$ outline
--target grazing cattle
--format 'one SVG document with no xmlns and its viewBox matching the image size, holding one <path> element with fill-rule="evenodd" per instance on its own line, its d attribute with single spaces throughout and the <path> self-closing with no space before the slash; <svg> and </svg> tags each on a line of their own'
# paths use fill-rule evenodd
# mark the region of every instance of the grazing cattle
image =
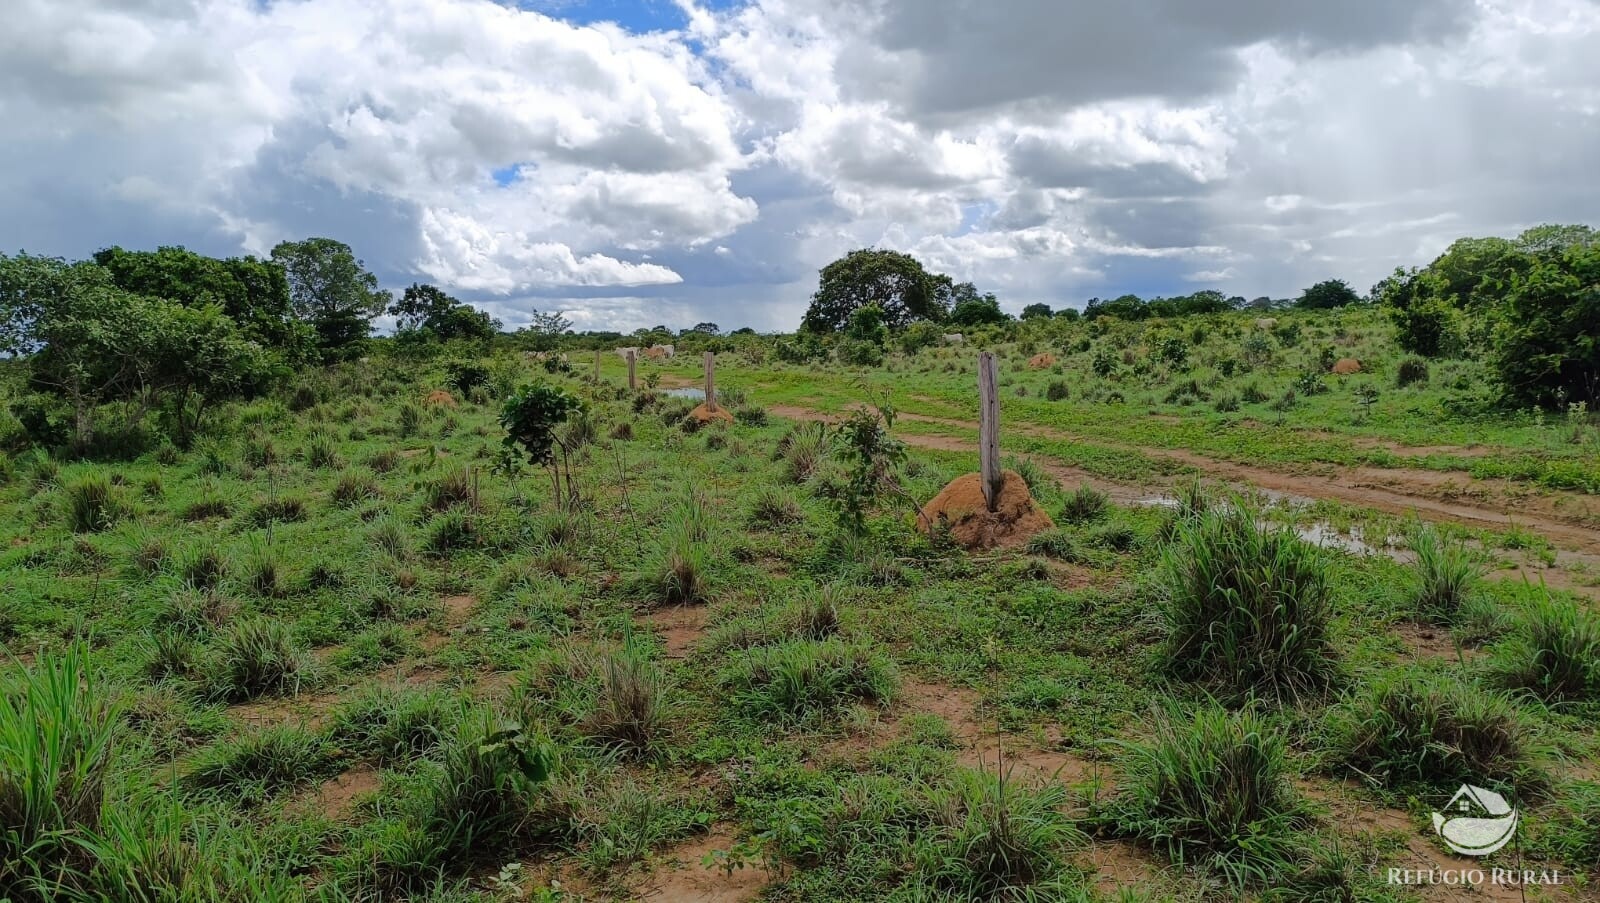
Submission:
<svg viewBox="0 0 1600 903">
<path fill-rule="evenodd" d="M 1254 321 L 1255 328 L 1265 330 L 1272 330 L 1278 325 L 1278 321 L 1274 318 L 1259 318 Z"/>
<path fill-rule="evenodd" d="M 643 354 L 644 358 L 653 361 L 665 360 L 667 356 L 665 350 L 659 346 L 653 346 L 644 350 Z"/>
<path fill-rule="evenodd" d="M 954 334 L 947 334 L 943 335 L 943 340 L 946 345 L 959 345 L 964 344 L 964 335 L 959 333 Z"/>
<path fill-rule="evenodd" d="M 673 359 L 675 356 L 675 346 L 671 344 L 653 346 L 663 351 L 663 352 L 666 359 Z"/>
<path fill-rule="evenodd" d="M 615 349 L 617 355 L 625 361 L 628 357 L 631 351 L 636 359 L 641 356 L 639 347 L 635 346 L 633 347 L 619 347 Z"/>
</svg>

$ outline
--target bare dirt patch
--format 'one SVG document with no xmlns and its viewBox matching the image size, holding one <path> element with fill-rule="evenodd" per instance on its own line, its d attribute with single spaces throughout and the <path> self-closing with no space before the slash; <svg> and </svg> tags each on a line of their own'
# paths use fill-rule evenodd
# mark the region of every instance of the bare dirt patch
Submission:
<svg viewBox="0 0 1600 903">
<path fill-rule="evenodd" d="M 685 658 L 704 634 L 709 616 L 706 606 L 679 606 L 654 611 L 636 618 L 636 623 L 647 625 L 662 638 L 668 658 Z"/>
<path fill-rule="evenodd" d="M 361 766 L 345 772 L 321 784 L 315 791 L 310 802 L 323 814 L 334 820 L 342 820 L 352 813 L 362 798 L 376 793 L 381 788 L 381 779 L 377 771 L 367 766 Z"/>
<path fill-rule="evenodd" d="M 752 864 L 730 871 L 719 867 L 706 868 L 704 859 L 716 851 L 728 851 L 737 843 L 733 828 L 726 824 L 717 824 L 709 833 L 669 850 L 660 865 L 638 893 L 640 899 L 662 903 L 740 903 L 757 899 L 768 880 L 767 873 Z"/>
<path fill-rule="evenodd" d="M 1449 629 L 1411 622 L 1401 622 L 1392 629 L 1416 659 L 1440 658 L 1452 660 L 1461 659 L 1469 660 L 1481 654 L 1479 650 L 1461 646 L 1459 651 Z"/>
<path fill-rule="evenodd" d="M 1154 857 L 1151 852 L 1131 841 L 1115 840 L 1097 840 L 1079 857 L 1094 874 L 1095 885 L 1101 890 L 1110 893 L 1119 888 L 1148 888 L 1162 883 L 1164 872 L 1169 868 Z"/>
</svg>

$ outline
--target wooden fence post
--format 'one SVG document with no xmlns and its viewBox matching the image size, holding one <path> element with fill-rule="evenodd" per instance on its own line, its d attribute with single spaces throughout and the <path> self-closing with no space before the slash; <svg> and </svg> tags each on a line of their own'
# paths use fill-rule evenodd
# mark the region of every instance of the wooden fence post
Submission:
<svg viewBox="0 0 1600 903">
<path fill-rule="evenodd" d="M 983 492 L 989 511 L 996 510 L 1003 482 L 1000 464 L 999 443 L 999 404 L 997 362 L 993 352 L 980 352 L 979 361 L 980 422 L 980 474 Z"/>
<path fill-rule="evenodd" d="M 714 375 L 714 354 L 708 351 L 703 354 L 705 389 L 705 401 L 708 412 L 716 412 L 718 409 L 715 398 Z"/>
<path fill-rule="evenodd" d="M 636 353 L 635 349 L 629 348 L 626 352 L 628 387 L 630 391 L 636 391 Z"/>
</svg>

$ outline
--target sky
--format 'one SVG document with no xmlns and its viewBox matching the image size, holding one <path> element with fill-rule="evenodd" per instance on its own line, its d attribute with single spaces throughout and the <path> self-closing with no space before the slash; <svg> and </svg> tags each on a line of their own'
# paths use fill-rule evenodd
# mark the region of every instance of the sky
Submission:
<svg viewBox="0 0 1600 903">
<path fill-rule="evenodd" d="M 267 254 L 278 241 L 323 235 L 346 241 L 389 289 L 429 281 L 519 327 L 533 310 L 563 310 L 579 329 L 683 328 L 705 321 L 769 331 L 796 327 L 823 265 L 856 247 L 890 247 L 995 295 L 1012 313 L 1033 302 L 1080 308 L 1089 298 L 1220 290 L 1230 295 L 1289 297 L 1322 278 L 1343 278 L 1362 291 L 1397 267 L 1424 264 L 1460 235 L 1510 235 L 1539 222 L 1600 222 L 1600 3 L 1595 0 L 1093 0 L 7 0 L 0 59 L 0 250 L 85 258 L 101 247 L 181 245 L 213 255 Z"/>
</svg>

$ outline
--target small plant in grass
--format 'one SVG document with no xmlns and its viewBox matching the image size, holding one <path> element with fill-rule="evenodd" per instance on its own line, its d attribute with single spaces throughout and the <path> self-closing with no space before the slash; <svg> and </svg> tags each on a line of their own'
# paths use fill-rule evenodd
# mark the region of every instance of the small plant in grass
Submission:
<svg viewBox="0 0 1600 903">
<path fill-rule="evenodd" d="M 595 706 L 580 726 L 585 735 L 607 746 L 634 756 L 646 756 L 660 740 L 665 729 L 667 712 L 665 679 L 660 670 L 635 649 L 624 649 L 603 655 L 593 670 L 599 676 L 600 684 Z"/>
<path fill-rule="evenodd" d="M 213 547 L 204 547 L 191 550 L 178 561 L 178 573 L 185 585 L 192 589 L 204 592 L 217 589 L 230 570 L 228 559 L 222 551 Z"/>
<path fill-rule="evenodd" d="M 1451 788 L 1466 781 L 1489 787 L 1496 781 L 1511 781 L 1524 792 L 1541 783 L 1533 765 L 1533 737 L 1530 724 L 1511 700 L 1499 694 L 1464 684 L 1452 676 L 1412 671 L 1386 675 L 1329 712 L 1327 723 L 1330 746 L 1338 761 L 1373 784 L 1392 788 L 1416 784 Z"/>
<path fill-rule="evenodd" d="M 860 407 L 852 411 L 835 429 L 835 441 L 848 474 L 841 495 L 831 499 L 838 508 L 841 524 L 854 535 L 861 536 L 866 533 L 866 516 L 879 499 L 887 495 L 898 498 L 920 515 L 920 507 L 906 493 L 899 483 L 898 470 L 906 459 L 906 445 L 890 435 L 896 416 L 895 409 L 880 400 L 873 407 Z"/>
<path fill-rule="evenodd" d="M 436 512 L 458 507 L 463 507 L 477 511 L 478 503 L 475 476 L 471 469 L 463 467 L 450 471 L 428 484 L 426 491 L 427 499 L 426 507 L 429 511 Z"/>
<path fill-rule="evenodd" d="M 1127 745 L 1126 790 L 1106 804 L 1095 819 L 1115 833 L 1141 838 L 1176 864 L 1211 870 L 1234 888 L 1273 883 L 1288 873 L 1300 852 L 1296 833 L 1310 824 L 1310 813 L 1291 787 L 1284 740 L 1271 723 L 1249 709 L 1233 714 L 1218 708 L 1203 708 L 1190 719 L 1172 714 L 1157 716 L 1151 741 Z"/>
<path fill-rule="evenodd" d="M 294 523 L 304 520 L 306 513 L 306 502 L 298 496 L 287 495 L 268 499 L 255 506 L 244 519 L 252 526 L 263 528 L 273 523 Z"/>
<path fill-rule="evenodd" d="M 156 631 L 151 636 L 147 646 L 145 672 L 152 680 L 162 680 L 168 678 L 187 678 L 197 673 L 200 665 L 199 648 L 191 636 L 180 631 Z"/>
<path fill-rule="evenodd" d="M 264 597 L 274 597 L 282 590 L 282 576 L 276 553 L 269 547 L 253 549 L 246 563 L 246 580 L 253 592 Z"/>
<path fill-rule="evenodd" d="M 427 550 L 436 555 L 448 555 L 452 553 L 477 547 L 480 543 L 479 531 L 475 520 L 469 513 L 457 508 L 453 508 L 433 518 L 427 529 L 426 544 Z"/>
<path fill-rule="evenodd" d="M 375 520 L 370 527 L 369 534 L 370 541 L 381 550 L 397 559 L 404 560 L 410 556 L 412 549 L 412 538 L 409 528 L 397 518 L 386 515 Z"/>
<path fill-rule="evenodd" d="M 1087 484 L 1083 484 L 1068 495 L 1060 513 L 1061 520 L 1068 523 L 1084 523 L 1104 516 L 1108 508 L 1108 500 L 1106 494 Z"/>
<path fill-rule="evenodd" d="M 414 436 L 420 431 L 424 414 L 417 405 L 408 402 L 400 405 L 397 410 L 397 423 L 396 432 L 399 437 L 406 438 Z"/>
<path fill-rule="evenodd" d="M 550 469 L 558 509 L 575 510 L 580 498 L 571 465 L 572 440 L 559 427 L 574 418 L 583 416 L 586 408 L 580 399 L 558 388 L 541 384 L 523 387 L 506 399 L 499 421 L 507 434 L 502 441 L 508 452 L 520 451 L 531 463 Z"/>
<path fill-rule="evenodd" d="M 1572 601 L 1544 595 L 1532 603 L 1520 614 L 1513 634 L 1495 647 L 1492 667 L 1499 682 L 1507 688 L 1527 691 L 1547 700 L 1589 700 L 1600 698 L 1600 616 Z"/>
<path fill-rule="evenodd" d="M 226 499 L 210 494 L 208 489 L 201 499 L 191 504 L 184 509 L 183 518 L 189 521 L 199 521 L 217 518 L 226 518 L 232 514 L 232 506 Z"/>
<path fill-rule="evenodd" d="M 1413 610 L 1418 618 L 1437 624 L 1453 624 L 1477 591 L 1485 570 L 1461 541 L 1443 537 L 1433 528 L 1421 527 L 1411 533 L 1408 543 L 1416 558 L 1411 574 L 1410 592 Z"/>
<path fill-rule="evenodd" d="M 1060 852 L 1087 839 L 1066 814 L 1067 790 L 1055 781 L 1036 789 L 1016 785 L 1008 776 L 969 771 L 960 773 L 952 786 L 934 791 L 930 801 L 934 815 L 933 829 L 915 840 L 913 854 L 917 869 L 928 882 L 964 900 L 1027 899 L 1027 890 L 1046 882 L 1061 870 Z"/>
<path fill-rule="evenodd" d="M 140 537 L 133 553 L 133 566 L 139 573 L 148 576 L 153 576 L 162 570 L 171 554 L 170 546 L 166 538 L 153 532 Z"/>
<path fill-rule="evenodd" d="M 282 456 L 272 438 L 261 436 L 254 436 L 245 442 L 243 454 L 244 459 L 250 467 L 263 468 L 277 464 L 282 460 Z"/>
<path fill-rule="evenodd" d="M 1175 541 L 1164 549 L 1162 561 L 1165 590 L 1162 610 L 1169 631 L 1164 657 L 1171 671 L 1182 678 L 1201 681 L 1235 694 L 1290 699 L 1322 692 L 1336 674 L 1326 563 L 1315 548 L 1300 540 L 1291 530 L 1263 527 L 1238 501 L 1227 507 L 1213 508 L 1177 525 Z"/>
<path fill-rule="evenodd" d="M 778 441 L 776 449 L 778 458 L 784 462 L 785 475 L 791 483 L 803 483 L 816 473 L 827 454 L 829 443 L 827 429 L 823 423 L 806 423 L 797 426 Z"/>
<path fill-rule="evenodd" d="M 836 585 L 831 584 L 817 588 L 808 588 L 800 594 L 790 608 L 791 631 L 794 635 L 803 639 L 824 640 L 840 632 L 841 626 L 841 597 L 843 593 Z"/>
<path fill-rule="evenodd" d="M 740 654 L 723 674 L 722 681 L 737 706 L 749 716 L 774 723 L 797 723 L 815 716 L 835 712 L 852 703 L 887 703 L 894 693 L 896 678 L 891 663 L 867 646 L 834 638 L 820 642 L 798 640 L 778 645 L 755 647 Z"/>
<path fill-rule="evenodd" d="M 415 645 L 409 632 L 403 626 L 392 624 L 383 624 L 358 633 L 348 641 L 335 660 L 341 668 L 351 671 L 369 671 L 398 662 L 415 650 Z"/>
<path fill-rule="evenodd" d="M 350 753 L 384 767 L 407 766 L 419 759 L 439 757 L 458 714 L 457 705 L 441 690 L 405 690 L 381 686 L 363 692 L 341 705 L 333 715 L 329 734 L 331 742 Z"/>
<path fill-rule="evenodd" d="M 335 441 L 330 435 L 323 433 L 315 433 L 308 439 L 304 454 L 307 465 L 313 468 L 320 469 L 337 467 L 339 463 L 339 458 Z"/>
<path fill-rule="evenodd" d="M 287 624 L 273 619 L 252 619 L 237 622 L 222 635 L 217 646 L 209 683 L 211 695 L 232 702 L 243 701 L 265 695 L 281 695 L 298 690 L 308 666 L 307 657 L 295 641 Z"/>
<path fill-rule="evenodd" d="M 1427 384 L 1429 377 L 1429 368 L 1426 360 L 1418 357 L 1406 357 L 1398 366 L 1396 379 L 1397 387 L 1403 388 L 1415 384 Z"/>
<path fill-rule="evenodd" d="M 703 543 L 695 540 L 688 529 L 680 525 L 669 529 L 662 545 L 648 563 L 641 577 L 646 589 L 655 602 L 665 605 L 691 605 L 708 601 L 710 593 L 709 576 L 710 557 Z"/>
<path fill-rule="evenodd" d="M 401 458 L 399 452 L 393 449 L 383 449 L 372 454 L 367 460 L 367 466 L 376 473 L 383 474 L 391 472 L 399 465 Z"/>
<path fill-rule="evenodd" d="M 766 426 L 769 420 L 768 412 L 765 408 L 758 405 L 745 405 L 735 410 L 734 415 L 737 422 L 746 426 L 759 427 Z"/>
<path fill-rule="evenodd" d="M 65 488 L 67 498 L 68 520 L 70 528 L 76 533 L 97 532 L 106 529 L 127 513 L 127 507 L 118 496 L 110 480 L 104 474 L 94 473 L 82 477 L 69 483 Z"/>
<path fill-rule="evenodd" d="M 1131 551 L 1137 543 L 1138 538 L 1133 528 L 1126 524 L 1113 522 L 1101 525 L 1089 531 L 1085 538 L 1090 545 L 1118 553 L 1125 553 Z"/>
<path fill-rule="evenodd" d="M 1089 551 L 1083 548 L 1072 534 L 1062 529 L 1054 529 L 1045 531 L 1030 538 L 1026 548 L 1030 554 L 1041 555 L 1062 561 L 1087 565 L 1094 563 L 1097 557 Z"/>
<path fill-rule="evenodd" d="M 202 753 L 183 777 L 183 783 L 190 790 L 214 793 L 248 805 L 259 803 L 281 790 L 314 782 L 330 773 L 335 760 L 320 736 L 296 724 L 277 724 L 258 729 L 215 745 Z"/>
<path fill-rule="evenodd" d="M 375 479 L 371 473 L 363 470 L 348 469 L 341 472 L 336 481 L 331 492 L 331 499 L 337 507 L 348 508 L 357 506 L 369 500 L 379 497 L 380 491 Z"/>
<path fill-rule="evenodd" d="M 752 526 L 760 528 L 775 528 L 799 523 L 804 520 L 804 511 L 789 492 L 779 487 L 765 485 L 757 488 L 750 507 L 749 522 Z"/>
<path fill-rule="evenodd" d="M 1067 400 L 1070 396 L 1070 391 L 1067 383 L 1063 380 L 1053 380 L 1047 385 L 1045 396 L 1048 401 L 1054 402 Z"/>
</svg>

